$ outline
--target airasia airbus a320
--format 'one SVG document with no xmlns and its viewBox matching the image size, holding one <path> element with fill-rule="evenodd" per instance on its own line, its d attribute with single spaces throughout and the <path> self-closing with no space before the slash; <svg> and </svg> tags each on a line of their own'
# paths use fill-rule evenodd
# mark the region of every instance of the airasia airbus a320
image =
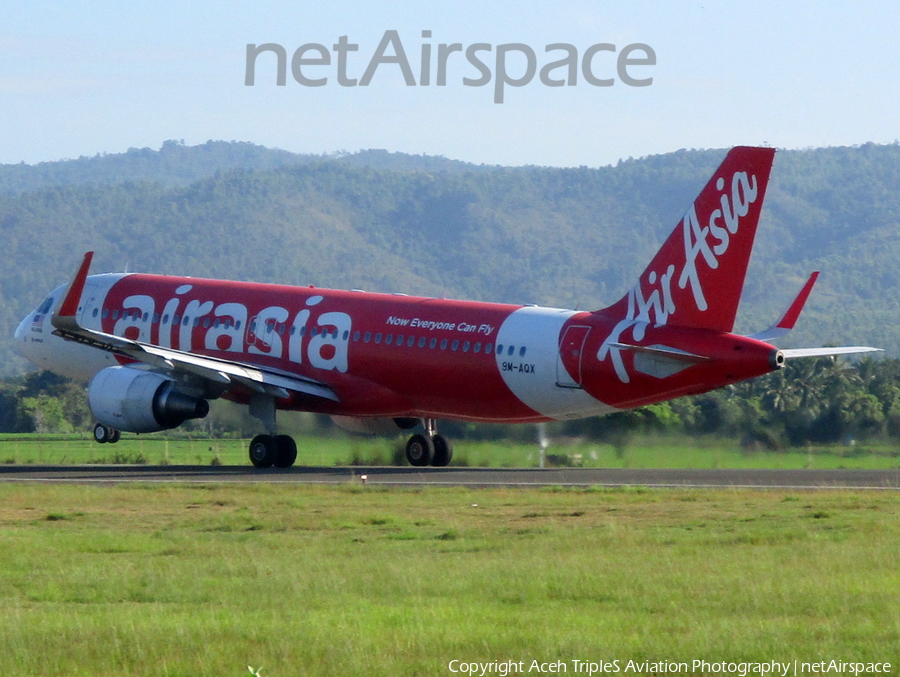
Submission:
<svg viewBox="0 0 900 677">
<path fill-rule="evenodd" d="M 540 307 L 141 274 L 89 274 L 92 253 L 87 253 L 71 282 L 53 291 L 18 327 L 15 336 L 20 353 L 43 368 L 86 382 L 97 442 L 116 442 L 120 431 L 139 433 L 169 429 L 207 414 L 209 400 L 221 397 L 247 405 L 263 430 L 250 442 L 249 457 L 256 467 L 290 467 L 298 451 L 291 436 L 277 434 L 276 411 L 296 410 L 331 414 L 340 425 L 360 430 L 412 428 L 421 422 L 425 431 L 409 437 L 406 454 L 411 465 L 445 466 L 452 460 L 452 442 L 436 432 L 436 419 L 511 423 L 538 422 L 600 415 L 715 389 L 782 368 L 786 358 L 868 352 L 875 348 L 857 347 L 780 350 L 769 343 L 792 329 L 818 275 L 814 272 L 782 318 L 767 330 L 748 337 L 732 331 L 775 151 L 769 148 L 739 147 L 732 149 L 635 284 L 616 304 L 593 312 Z"/>
</svg>

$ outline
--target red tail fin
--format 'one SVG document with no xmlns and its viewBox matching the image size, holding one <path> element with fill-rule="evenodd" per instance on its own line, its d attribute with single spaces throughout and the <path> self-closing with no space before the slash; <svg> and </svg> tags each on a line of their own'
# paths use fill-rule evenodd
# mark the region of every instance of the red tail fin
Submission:
<svg viewBox="0 0 900 677">
<path fill-rule="evenodd" d="M 730 332 L 733 328 L 775 151 L 770 148 L 735 147 L 729 153 L 642 275 L 633 289 L 615 304 L 600 312 L 612 314 L 618 318 L 658 325 L 669 324 Z"/>
</svg>

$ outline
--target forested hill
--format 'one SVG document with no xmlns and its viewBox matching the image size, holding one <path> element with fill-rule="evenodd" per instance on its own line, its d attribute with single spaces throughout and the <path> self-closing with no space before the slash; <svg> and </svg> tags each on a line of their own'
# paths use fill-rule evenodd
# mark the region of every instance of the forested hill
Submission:
<svg viewBox="0 0 900 677">
<path fill-rule="evenodd" d="M 12 354 L 12 333 L 18 320 L 71 275 L 84 250 L 96 250 L 94 272 L 130 270 L 565 306 L 595 309 L 614 302 L 628 289 L 716 167 L 726 151 L 685 151 L 622 162 L 611 168 L 484 167 L 438 158 L 373 151 L 332 156 L 300 156 L 248 144 L 213 142 L 191 148 L 171 141 L 158 151 L 146 150 L 31 166 L 0 166 L 0 232 L 6 253 L 0 273 L 0 374 L 20 371 L 27 365 Z M 749 333 L 767 327 L 783 310 L 812 269 L 823 273 L 796 332 L 783 342 L 783 346 L 868 343 L 900 357 L 900 271 L 900 146 L 894 145 L 778 152 L 736 330 Z"/>
<path fill-rule="evenodd" d="M 95 156 L 29 165 L 24 163 L 0 166 L 0 194 L 17 194 L 47 186 L 98 185 L 113 185 L 133 181 L 157 182 L 170 187 L 183 186 L 223 171 L 238 169 L 262 170 L 328 160 L 350 165 L 402 171 L 452 171 L 475 170 L 483 167 L 441 157 L 395 153 L 375 149 L 351 153 L 341 152 L 328 155 L 297 154 L 244 142 L 209 141 L 197 146 L 186 146 L 179 141 L 165 141 L 158 151 L 147 148 L 133 148 L 121 154 L 99 154 Z"/>
</svg>

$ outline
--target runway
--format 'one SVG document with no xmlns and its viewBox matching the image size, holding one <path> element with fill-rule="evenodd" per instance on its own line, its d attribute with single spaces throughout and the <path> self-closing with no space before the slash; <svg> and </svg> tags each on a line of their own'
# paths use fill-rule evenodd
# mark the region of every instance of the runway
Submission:
<svg viewBox="0 0 900 677">
<path fill-rule="evenodd" d="M 900 490 L 900 469 L 882 470 L 821 470 L 795 469 L 785 470 L 683 469 L 609 469 L 575 468 L 533 469 L 374 467 L 297 467 L 285 470 L 258 470 L 248 466 L 163 466 L 123 465 L 55 466 L 12 465 L 0 467 L 0 483 L 64 483 L 94 485 L 138 483 L 191 483 L 214 484 L 240 483 L 337 484 L 369 484 L 383 486 L 539 487 L 544 486 L 588 487 L 727 488 L 810 490 L 845 489 Z"/>
</svg>

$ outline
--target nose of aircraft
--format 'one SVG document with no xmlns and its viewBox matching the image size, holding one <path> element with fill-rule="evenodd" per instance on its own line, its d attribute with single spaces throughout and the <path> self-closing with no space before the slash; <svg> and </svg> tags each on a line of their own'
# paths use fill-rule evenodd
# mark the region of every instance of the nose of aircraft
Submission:
<svg viewBox="0 0 900 677">
<path fill-rule="evenodd" d="M 30 314 L 22 319 L 15 331 L 14 338 L 14 342 L 16 349 L 22 356 L 28 358 L 28 343 L 27 345 L 29 328 L 32 321 L 32 314 Z"/>
<path fill-rule="evenodd" d="M 14 336 L 17 346 L 25 342 L 25 340 L 28 322 L 30 321 L 31 315 L 28 315 L 20 322 L 15 332 Z"/>
</svg>

